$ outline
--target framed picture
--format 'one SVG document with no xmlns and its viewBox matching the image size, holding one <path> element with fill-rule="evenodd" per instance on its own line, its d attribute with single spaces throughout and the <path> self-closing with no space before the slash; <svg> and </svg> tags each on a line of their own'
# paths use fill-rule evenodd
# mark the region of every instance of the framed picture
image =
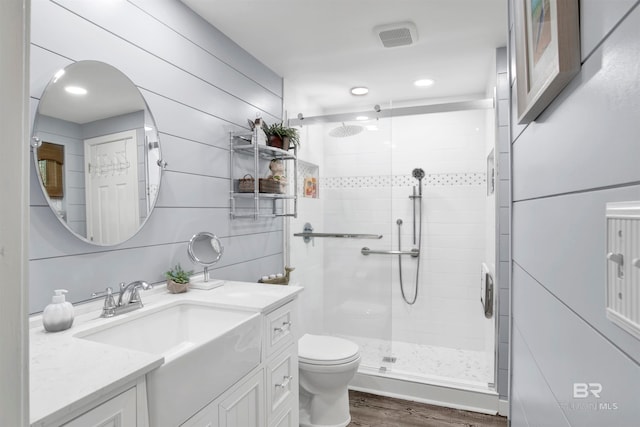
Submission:
<svg viewBox="0 0 640 427">
<path fill-rule="evenodd" d="M 518 123 L 523 124 L 533 121 L 554 99 L 580 69 L 579 14 L 578 0 L 515 0 L 516 8 L 515 45 L 516 59 Z"/>
</svg>

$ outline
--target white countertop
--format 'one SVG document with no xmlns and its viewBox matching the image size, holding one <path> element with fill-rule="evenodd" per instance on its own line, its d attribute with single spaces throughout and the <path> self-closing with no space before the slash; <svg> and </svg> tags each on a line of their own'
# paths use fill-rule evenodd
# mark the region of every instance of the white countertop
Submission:
<svg viewBox="0 0 640 427">
<path fill-rule="evenodd" d="M 159 285 L 152 291 L 140 292 L 146 307 L 108 319 L 100 318 L 102 300 L 74 307 L 76 314 L 73 326 L 69 330 L 53 333 L 44 332 L 40 316 L 31 317 L 30 340 L 30 418 L 32 426 L 42 426 L 72 412 L 120 387 L 132 382 L 164 363 L 162 355 L 144 353 L 73 337 L 79 332 L 181 300 L 190 300 L 206 302 L 215 306 L 266 313 L 293 299 L 304 288 L 297 286 L 270 285 L 228 281 L 223 286 L 210 290 L 193 289 L 181 294 L 169 294 L 164 285 Z"/>
</svg>

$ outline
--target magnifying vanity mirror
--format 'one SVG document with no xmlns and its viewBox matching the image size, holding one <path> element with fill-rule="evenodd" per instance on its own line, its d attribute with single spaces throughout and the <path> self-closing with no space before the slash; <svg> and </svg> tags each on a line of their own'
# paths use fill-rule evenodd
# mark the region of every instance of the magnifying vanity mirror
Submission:
<svg viewBox="0 0 640 427">
<path fill-rule="evenodd" d="M 190 259 L 195 263 L 202 265 L 204 269 L 203 277 L 192 280 L 190 285 L 192 288 L 211 289 L 224 283 L 221 281 L 210 281 L 208 268 L 218 262 L 222 256 L 224 249 L 219 239 L 214 234 L 207 232 L 201 232 L 194 235 L 191 239 L 188 245 L 188 254 Z"/>
<path fill-rule="evenodd" d="M 159 139 L 154 120 L 138 88 L 121 72 L 108 64 L 96 61 L 79 61 L 57 72 L 46 88 L 40 100 L 34 123 L 32 143 L 35 169 L 40 180 L 41 187 L 51 209 L 64 226 L 77 237 L 92 244 L 106 246 L 122 243 L 136 234 L 148 218 L 156 203 L 164 164 L 161 159 Z"/>
</svg>

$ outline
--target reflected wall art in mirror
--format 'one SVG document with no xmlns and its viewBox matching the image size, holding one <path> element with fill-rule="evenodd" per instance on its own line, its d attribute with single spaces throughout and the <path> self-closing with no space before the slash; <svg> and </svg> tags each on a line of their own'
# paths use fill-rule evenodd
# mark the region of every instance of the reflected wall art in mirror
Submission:
<svg viewBox="0 0 640 427">
<path fill-rule="evenodd" d="M 79 238 L 89 243 L 104 246 L 117 245 L 129 239 L 139 231 L 153 210 L 157 199 L 164 164 L 161 158 L 160 146 L 156 125 L 145 101 L 137 87 L 121 72 L 108 64 L 96 61 L 78 61 L 57 72 L 46 88 L 40 100 L 34 123 L 32 143 L 34 162 L 43 193 L 52 211 L 67 229 Z"/>
</svg>

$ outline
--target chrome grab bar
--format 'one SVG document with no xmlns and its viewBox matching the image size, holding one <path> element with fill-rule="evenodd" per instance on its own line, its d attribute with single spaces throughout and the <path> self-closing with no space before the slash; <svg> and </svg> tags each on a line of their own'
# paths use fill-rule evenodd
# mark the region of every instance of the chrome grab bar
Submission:
<svg viewBox="0 0 640 427">
<path fill-rule="evenodd" d="M 335 238 L 346 238 L 369 239 L 380 239 L 384 236 L 373 234 L 363 234 L 341 233 L 321 233 L 305 232 L 300 233 L 296 233 L 293 235 L 306 238 L 320 237 Z"/>
<path fill-rule="evenodd" d="M 367 247 L 362 247 L 361 252 L 364 256 L 372 254 L 396 255 L 409 255 L 413 257 L 419 257 L 420 251 L 415 248 L 409 251 L 392 250 L 386 251 L 371 250 L 371 249 Z"/>
</svg>

